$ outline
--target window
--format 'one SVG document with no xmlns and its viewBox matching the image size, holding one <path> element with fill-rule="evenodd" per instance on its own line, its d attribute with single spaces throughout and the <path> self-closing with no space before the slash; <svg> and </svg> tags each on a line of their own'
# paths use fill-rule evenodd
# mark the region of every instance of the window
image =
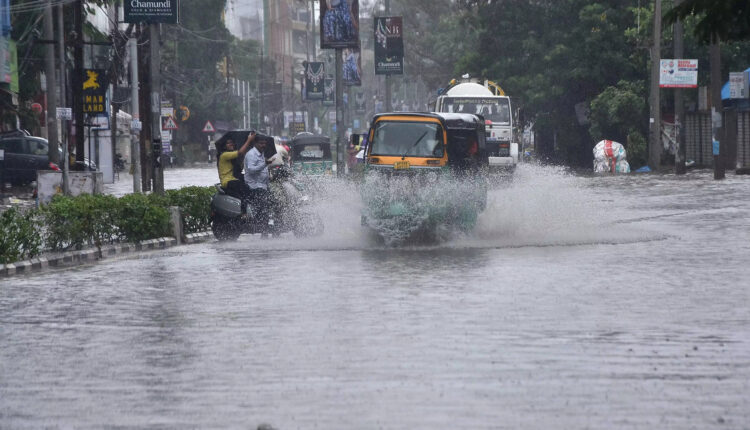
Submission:
<svg viewBox="0 0 750 430">
<path fill-rule="evenodd" d="M 377 123 L 371 155 L 411 156 L 424 157 L 443 157 L 443 130 L 440 124 L 420 122 L 384 122 Z"/>
<path fill-rule="evenodd" d="M 2 149 L 9 153 L 24 153 L 23 146 L 23 139 L 6 139 L 0 140 L 0 149 Z"/>
<path fill-rule="evenodd" d="M 48 144 L 46 141 L 38 139 L 27 139 L 28 146 L 30 154 L 37 155 L 48 155 Z"/>
</svg>

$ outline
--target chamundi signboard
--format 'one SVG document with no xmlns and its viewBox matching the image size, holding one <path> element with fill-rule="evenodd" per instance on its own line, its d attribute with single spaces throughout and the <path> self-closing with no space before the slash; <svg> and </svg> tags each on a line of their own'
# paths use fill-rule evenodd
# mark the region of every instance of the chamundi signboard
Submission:
<svg viewBox="0 0 750 430">
<path fill-rule="evenodd" d="M 124 0 L 124 21 L 127 23 L 159 23 L 174 24 L 178 23 L 178 0 Z"/>
</svg>

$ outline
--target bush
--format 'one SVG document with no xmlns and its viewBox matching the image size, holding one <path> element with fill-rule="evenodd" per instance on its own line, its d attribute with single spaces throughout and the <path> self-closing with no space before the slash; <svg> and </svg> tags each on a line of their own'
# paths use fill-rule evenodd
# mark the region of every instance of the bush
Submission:
<svg viewBox="0 0 750 430">
<path fill-rule="evenodd" d="M 0 214 L 0 263 L 10 263 L 33 257 L 39 254 L 40 247 L 42 242 L 41 237 L 36 227 L 37 211 L 31 211 L 22 213 L 14 208 L 12 208 Z"/>
<path fill-rule="evenodd" d="M 80 249 L 85 245 L 95 245 L 99 250 L 104 243 L 113 243 L 117 236 L 117 228 L 115 224 L 115 217 L 118 199 L 108 195 L 95 195 L 83 194 L 75 197 L 65 196 L 55 196 L 50 203 L 41 209 L 43 224 L 46 228 L 45 240 L 47 247 L 53 250 L 60 250 L 73 248 Z"/>
<path fill-rule="evenodd" d="M 215 191 L 215 187 L 208 187 L 190 186 L 175 190 L 167 190 L 165 196 L 169 206 L 175 206 L 179 207 L 181 211 L 184 231 L 187 234 L 203 231 L 210 229 L 211 222 L 210 215 L 210 206 L 211 198 Z"/>
<path fill-rule="evenodd" d="M 171 235 L 169 206 L 177 206 L 181 210 L 185 233 L 193 233 L 210 229 L 210 202 L 215 188 L 191 186 L 176 190 L 168 190 L 165 195 L 149 194 L 131 194 L 118 198 L 108 195 L 55 196 L 50 203 L 40 209 L 22 213 L 13 208 L 0 215 L 0 262 L 4 263 L 16 261 L 38 255 L 43 246 L 49 250 L 80 249 L 88 245 L 94 245 L 101 251 L 102 245 L 120 240 L 135 242 Z"/>
<path fill-rule="evenodd" d="M 164 197 L 153 195 L 136 194 L 125 195 L 119 199 L 115 218 L 115 222 L 120 238 L 134 243 L 143 240 L 170 235 L 170 216 L 166 206 Z"/>
</svg>

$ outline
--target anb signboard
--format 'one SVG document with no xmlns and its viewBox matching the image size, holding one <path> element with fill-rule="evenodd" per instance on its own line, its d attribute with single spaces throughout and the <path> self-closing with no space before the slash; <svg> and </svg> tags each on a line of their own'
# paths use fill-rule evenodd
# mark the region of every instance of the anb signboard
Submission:
<svg viewBox="0 0 750 430">
<path fill-rule="evenodd" d="M 403 74 L 403 59 L 404 55 L 403 38 L 403 30 L 402 17 L 376 17 L 374 25 L 375 38 L 374 36 L 375 70 L 375 74 Z"/>
<path fill-rule="evenodd" d="M 124 21 L 127 23 L 159 23 L 174 24 L 178 23 L 178 0 L 124 0 Z"/>
</svg>

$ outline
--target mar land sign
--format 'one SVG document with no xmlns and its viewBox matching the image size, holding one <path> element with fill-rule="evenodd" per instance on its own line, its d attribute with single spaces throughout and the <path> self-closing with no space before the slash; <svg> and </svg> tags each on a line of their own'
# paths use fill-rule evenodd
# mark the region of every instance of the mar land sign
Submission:
<svg viewBox="0 0 750 430">
<path fill-rule="evenodd" d="M 174 24 L 178 23 L 178 0 L 124 0 L 124 21 L 127 23 L 159 23 Z"/>
<path fill-rule="evenodd" d="M 660 75 L 659 86 L 663 88 L 697 88 L 698 64 L 698 59 L 662 59 L 660 62 Z"/>
</svg>

